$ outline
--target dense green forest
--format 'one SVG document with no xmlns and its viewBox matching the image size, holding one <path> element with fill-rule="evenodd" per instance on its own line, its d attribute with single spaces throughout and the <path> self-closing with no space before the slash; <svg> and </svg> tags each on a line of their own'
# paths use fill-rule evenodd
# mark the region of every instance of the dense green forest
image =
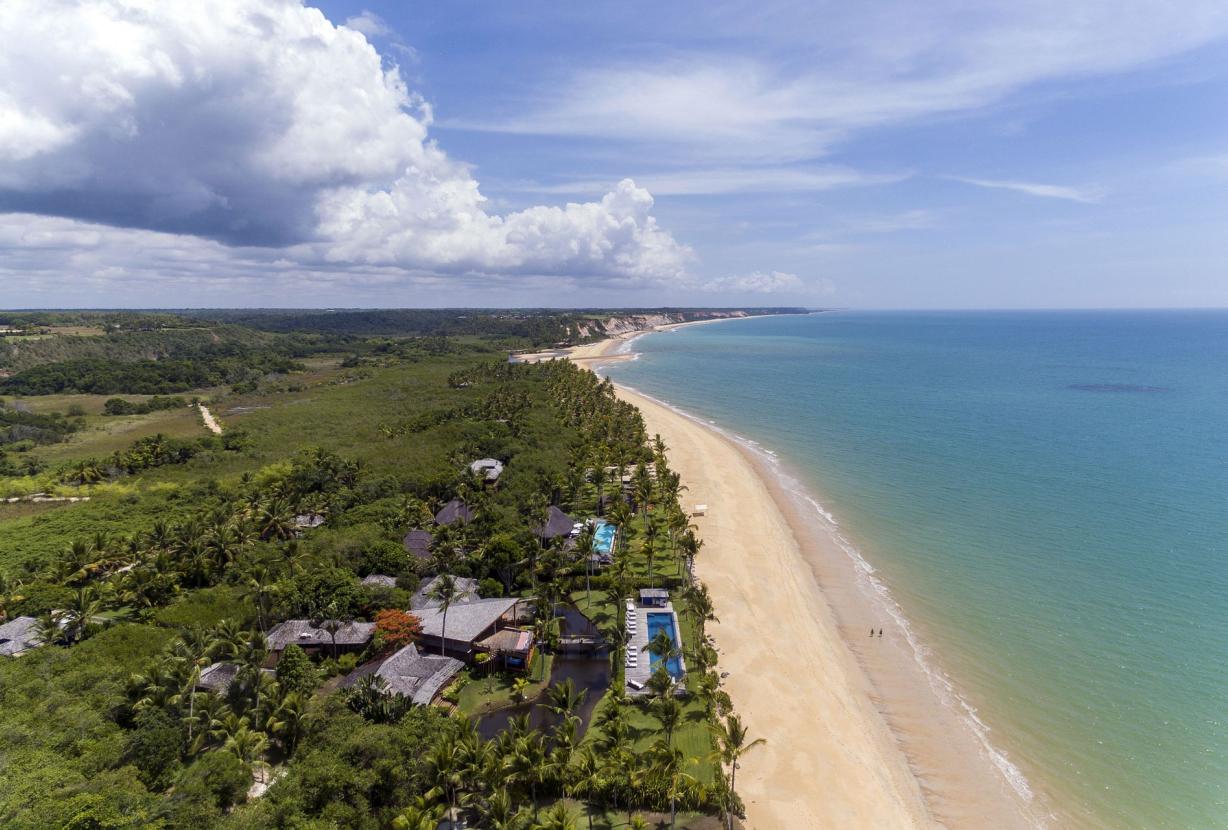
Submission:
<svg viewBox="0 0 1228 830">
<path fill-rule="evenodd" d="M 510 364 L 489 338 L 435 334 L 418 338 L 348 338 L 293 368 L 295 383 L 202 383 L 190 390 L 217 414 L 224 432 L 211 436 L 191 409 L 81 395 L 23 396 L 21 416 L 72 427 L 53 443 L 15 443 L 0 471 L 0 498 L 35 490 L 78 501 L 0 503 L 0 614 L 35 618 L 41 644 L 18 658 L 0 658 L 0 825 L 9 828 L 434 828 L 449 810 L 475 827 L 516 828 L 635 826 L 645 816 L 686 827 L 719 826 L 719 816 L 741 812 L 728 775 L 746 736 L 724 693 L 704 626 L 714 613 L 703 586 L 690 580 L 688 563 L 701 547 L 677 502 L 682 483 L 669 467 L 668 449 L 647 435 L 638 411 L 615 398 L 611 385 L 568 363 Z M 524 675 L 467 665 L 434 706 L 412 706 L 372 680 L 339 689 L 343 676 L 397 647 L 408 628 L 385 628 L 391 610 L 402 615 L 419 580 L 439 574 L 475 580 L 482 596 L 533 597 L 530 629 L 539 648 Z M 643 697 L 624 689 L 625 600 L 647 585 L 666 589 L 678 610 L 688 673 L 677 684 L 662 668 Z M 377 635 L 360 653 L 307 655 L 292 646 L 270 672 L 266 635 L 276 622 L 292 619 L 377 621 Z M 558 679 L 560 626 L 568 607 L 588 615 L 610 646 L 605 684 L 585 690 Z M 578 518 L 602 515 L 620 527 L 612 563 L 598 573 L 585 553 L 591 534 L 569 547 L 537 535 L 553 505 Z M 506 465 L 497 487 L 484 486 L 468 469 L 470 459 L 496 457 Z M 431 514 L 456 497 L 473 510 L 467 524 L 435 526 Z M 220 662 L 235 667 L 235 678 L 223 692 L 201 688 L 201 671 Z M 430 557 L 411 556 L 401 539 L 414 528 L 433 533 Z M 528 706 L 492 734 L 477 723 Z M 392 574 L 396 586 L 362 584 L 370 574 Z"/>
</svg>

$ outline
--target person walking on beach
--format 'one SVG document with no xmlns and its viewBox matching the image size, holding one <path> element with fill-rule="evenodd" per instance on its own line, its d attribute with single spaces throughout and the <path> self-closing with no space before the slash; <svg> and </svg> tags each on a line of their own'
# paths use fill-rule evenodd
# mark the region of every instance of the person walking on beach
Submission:
<svg viewBox="0 0 1228 830">
<path fill-rule="evenodd" d="M 873 627 L 872 629 L 871 627 L 869 636 L 872 638 L 875 636 L 875 631 Z"/>
<path fill-rule="evenodd" d="M 878 636 L 880 639 L 883 635 L 883 630 L 880 628 L 878 631 Z"/>
</svg>

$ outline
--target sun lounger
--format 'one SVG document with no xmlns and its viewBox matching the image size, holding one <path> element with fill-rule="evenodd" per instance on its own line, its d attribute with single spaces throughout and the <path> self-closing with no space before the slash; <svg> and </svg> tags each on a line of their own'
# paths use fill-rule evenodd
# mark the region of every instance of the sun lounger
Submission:
<svg viewBox="0 0 1228 830">
<path fill-rule="evenodd" d="M 642 690 L 644 688 L 644 684 L 638 681 L 632 679 L 628 679 L 626 684 L 636 691 Z"/>
</svg>

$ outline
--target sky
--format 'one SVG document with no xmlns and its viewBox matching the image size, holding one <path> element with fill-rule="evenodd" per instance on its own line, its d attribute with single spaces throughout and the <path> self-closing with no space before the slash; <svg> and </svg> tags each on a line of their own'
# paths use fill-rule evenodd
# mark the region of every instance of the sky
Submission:
<svg viewBox="0 0 1228 830">
<path fill-rule="evenodd" d="M 1222 0 L 992 3 L 950 2 L 535 2 L 215 0 L 197 4 L 148 0 L 3 0 L 0 4 L 0 307 L 803 306 L 865 308 L 1228 307 L 1228 6 Z"/>
</svg>

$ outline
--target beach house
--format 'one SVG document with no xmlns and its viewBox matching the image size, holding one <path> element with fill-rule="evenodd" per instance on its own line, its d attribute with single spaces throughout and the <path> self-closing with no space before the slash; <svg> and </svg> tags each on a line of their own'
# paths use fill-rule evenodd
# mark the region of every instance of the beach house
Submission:
<svg viewBox="0 0 1228 830">
<path fill-rule="evenodd" d="M 444 628 L 445 618 L 444 610 L 437 606 L 414 611 L 422 623 L 421 645 L 426 652 L 438 654 L 442 635 L 444 655 L 453 656 L 466 662 L 472 662 L 477 652 L 482 650 L 478 645 L 479 641 L 486 639 L 499 630 L 512 627 L 517 617 L 517 606 L 523 600 L 513 597 L 509 598 L 478 599 L 449 606 L 446 615 L 446 632 Z"/>
<path fill-rule="evenodd" d="M 375 623 L 350 621 L 323 621 L 317 625 L 308 620 L 286 620 L 270 630 L 266 638 L 270 655 L 268 664 L 275 665 L 285 648 L 291 644 L 296 644 L 310 655 L 333 656 L 334 649 L 337 655 L 345 653 L 361 652 L 374 637 Z"/>
<path fill-rule="evenodd" d="M 406 697 L 419 705 L 429 705 L 446 685 L 454 678 L 464 665 L 461 661 L 453 658 L 426 653 L 413 644 L 409 644 L 388 657 L 363 665 L 347 676 L 342 683 L 343 689 L 352 686 L 364 677 L 375 675 L 385 682 L 390 693 Z"/>
</svg>

